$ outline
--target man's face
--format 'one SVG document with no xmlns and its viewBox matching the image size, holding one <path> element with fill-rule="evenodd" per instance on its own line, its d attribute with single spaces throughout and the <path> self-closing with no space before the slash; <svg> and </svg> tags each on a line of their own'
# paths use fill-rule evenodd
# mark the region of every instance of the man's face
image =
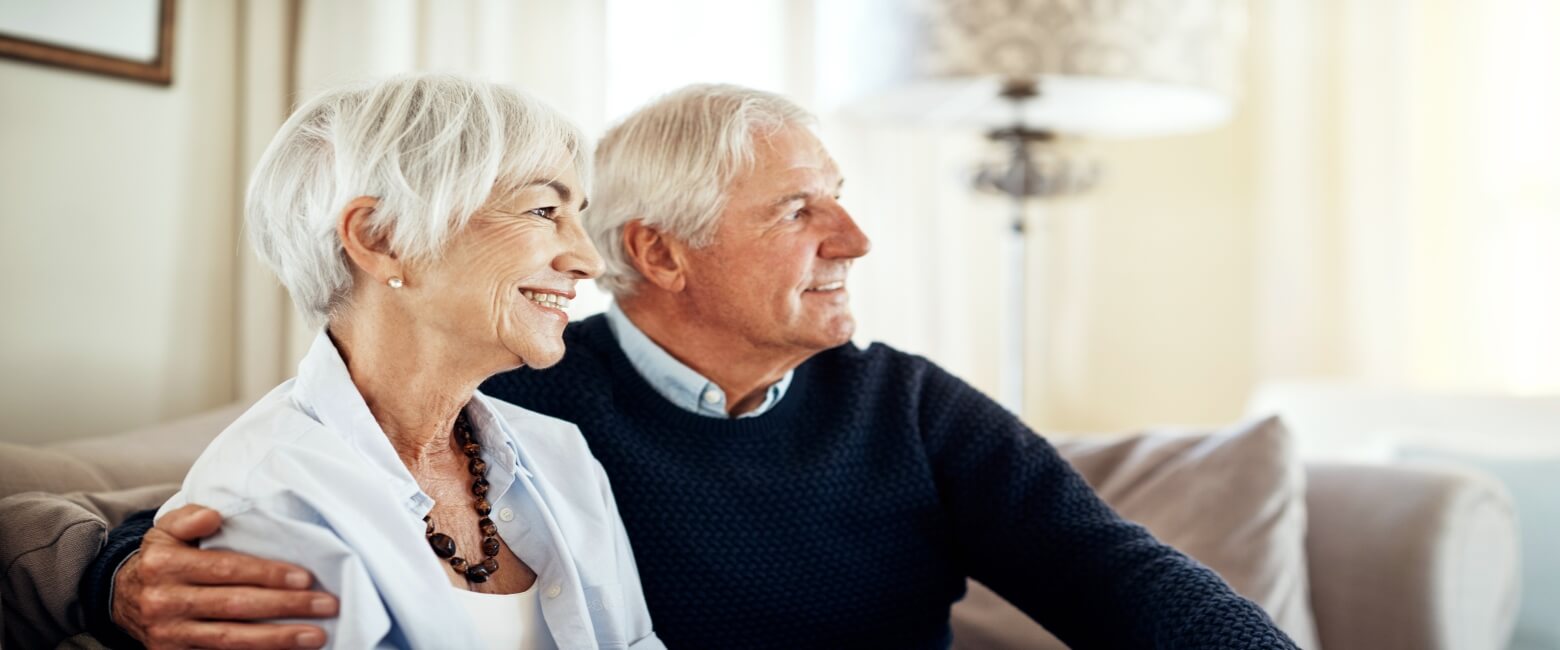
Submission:
<svg viewBox="0 0 1560 650">
<path fill-rule="evenodd" d="M 852 261 L 868 252 L 871 243 L 838 201 L 843 177 L 821 143 L 806 127 L 788 127 L 769 136 L 754 139 L 755 164 L 747 173 L 739 175 L 728 189 L 728 201 L 711 245 L 689 251 L 685 292 L 695 313 L 689 315 L 718 325 L 758 348 L 775 350 L 778 354 L 810 354 L 846 343 L 853 333 L 855 324 L 849 309 L 846 276 Z"/>
</svg>

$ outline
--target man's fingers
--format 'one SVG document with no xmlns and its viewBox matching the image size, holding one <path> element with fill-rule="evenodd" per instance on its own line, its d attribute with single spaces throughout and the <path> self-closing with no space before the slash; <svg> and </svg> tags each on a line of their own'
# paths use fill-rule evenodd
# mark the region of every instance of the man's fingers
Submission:
<svg viewBox="0 0 1560 650">
<path fill-rule="evenodd" d="M 323 592 L 307 591 L 283 591 L 253 587 L 178 587 L 159 590 L 162 614 L 177 618 L 230 620 L 237 621 L 282 618 L 316 618 L 337 615 L 338 604 L 335 598 Z"/>
<path fill-rule="evenodd" d="M 135 605 L 135 620 L 146 622 L 148 628 L 163 624 L 199 619 L 242 621 L 283 618 L 317 618 L 333 616 L 338 613 L 338 601 L 332 596 L 323 592 L 274 590 L 255 587 L 208 587 L 160 586 L 143 589 Z"/>
<path fill-rule="evenodd" d="M 112 619 L 150 647 L 291 648 L 319 648 L 326 642 L 323 630 L 315 626 L 235 622 L 284 618 L 314 618 L 336 616 L 339 602 L 330 594 L 308 590 L 314 581 L 308 572 L 294 565 L 227 551 L 198 549 L 194 543 L 217 532 L 222 524 L 219 512 L 191 504 L 165 514 L 143 539 L 139 551 L 116 573 L 120 592 L 114 599 Z"/>
<path fill-rule="evenodd" d="M 198 549 L 171 544 L 144 544 L 139 554 L 138 570 L 147 582 L 171 581 L 179 583 L 203 585 L 243 585 L 281 589 L 301 590 L 310 588 L 313 581 L 308 571 L 293 565 L 228 551 Z"/>
<path fill-rule="evenodd" d="M 187 504 L 164 515 L 156 521 L 155 529 L 165 532 L 183 542 L 188 543 L 214 534 L 220 527 L 222 518 L 217 511 L 194 504 Z"/>
<path fill-rule="evenodd" d="M 321 648 L 325 642 L 325 634 L 320 628 L 306 625 L 292 625 L 186 621 L 152 629 L 149 635 L 153 644 L 189 647 L 262 650 L 300 648 Z"/>
<path fill-rule="evenodd" d="M 219 585 L 248 585 L 278 589 L 305 590 L 313 584 L 312 576 L 305 570 L 293 565 L 229 551 L 202 551 L 203 557 L 201 562 L 195 565 L 189 575 L 189 583 L 194 584 Z"/>
</svg>

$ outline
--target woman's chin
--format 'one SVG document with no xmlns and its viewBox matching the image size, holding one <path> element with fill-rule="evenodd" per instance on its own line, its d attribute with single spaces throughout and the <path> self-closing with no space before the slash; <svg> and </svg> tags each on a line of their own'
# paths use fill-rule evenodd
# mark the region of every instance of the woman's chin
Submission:
<svg viewBox="0 0 1560 650">
<path fill-rule="evenodd" d="M 565 350 L 561 338 L 540 346 L 534 342 L 521 348 L 512 348 L 518 351 L 517 355 L 523 366 L 538 369 L 545 368 L 555 365 L 563 358 Z"/>
</svg>

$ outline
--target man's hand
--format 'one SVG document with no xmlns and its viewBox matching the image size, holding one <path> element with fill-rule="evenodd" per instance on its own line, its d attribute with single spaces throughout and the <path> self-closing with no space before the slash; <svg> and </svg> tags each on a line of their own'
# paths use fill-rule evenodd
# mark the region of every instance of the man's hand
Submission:
<svg viewBox="0 0 1560 650">
<path fill-rule="evenodd" d="M 308 590 L 314 581 L 307 571 L 292 565 L 227 551 L 199 550 L 192 543 L 219 530 L 222 518 L 216 511 L 191 504 L 168 513 L 144 537 L 139 551 L 128 559 L 116 573 L 111 613 L 113 622 L 152 650 L 167 648 L 319 648 L 325 644 L 325 632 L 317 626 L 238 622 L 277 618 L 313 618 L 335 616 L 339 603 L 330 594 Z"/>
</svg>

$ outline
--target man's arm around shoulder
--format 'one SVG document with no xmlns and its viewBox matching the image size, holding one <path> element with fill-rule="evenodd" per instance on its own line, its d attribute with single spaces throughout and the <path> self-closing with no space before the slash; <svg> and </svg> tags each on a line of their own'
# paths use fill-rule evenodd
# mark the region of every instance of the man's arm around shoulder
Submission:
<svg viewBox="0 0 1560 650">
<path fill-rule="evenodd" d="M 114 530 L 81 582 L 83 614 L 93 635 L 110 647 L 135 647 L 138 642 L 149 648 L 319 648 L 326 642 L 325 632 L 317 626 L 292 624 L 255 624 L 250 622 L 279 618 L 315 618 L 335 616 L 339 603 L 328 594 L 309 590 L 314 579 L 300 567 L 228 551 L 196 549 L 197 541 L 216 533 L 223 522 L 218 512 L 193 504 L 169 512 L 153 526 L 153 511 L 139 513 Z"/>
</svg>

